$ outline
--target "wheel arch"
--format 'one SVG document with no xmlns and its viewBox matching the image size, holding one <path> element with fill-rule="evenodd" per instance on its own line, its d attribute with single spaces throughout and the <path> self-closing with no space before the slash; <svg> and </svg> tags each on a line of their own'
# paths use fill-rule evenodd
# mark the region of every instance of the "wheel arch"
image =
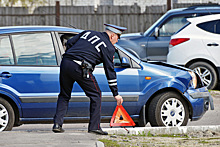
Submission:
<svg viewBox="0 0 220 147">
<path fill-rule="evenodd" d="M 187 103 L 189 111 L 189 118 L 192 119 L 193 110 L 192 106 L 190 102 L 182 93 L 183 92 L 181 92 L 177 89 L 170 87 L 162 89 L 161 89 L 153 94 L 146 103 L 145 105 L 146 109 L 145 110 L 145 114 L 146 122 L 149 122 L 148 117 L 148 109 L 151 102 L 154 98 L 155 96 L 161 93 L 166 92 L 174 92 L 181 96 L 186 103 Z"/>
<path fill-rule="evenodd" d="M 12 107 L 14 111 L 15 119 L 14 126 L 19 126 L 20 124 L 19 125 L 20 112 L 18 107 L 14 101 L 9 97 L 7 95 L 1 94 L 0 93 L 0 97 L 7 101 Z"/>
<path fill-rule="evenodd" d="M 219 73 L 217 68 L 214 63 L 209 60 L 202 58 L 197 58 L 195 59 L 194 59 L 190 61 L 185 64 L 185 67 L 189 68 L 189 66 L 196 62 L 205 62 L 209 64 L 213 67 L 217 74 L 217 78 L 219 79 Z"/>
</svg>

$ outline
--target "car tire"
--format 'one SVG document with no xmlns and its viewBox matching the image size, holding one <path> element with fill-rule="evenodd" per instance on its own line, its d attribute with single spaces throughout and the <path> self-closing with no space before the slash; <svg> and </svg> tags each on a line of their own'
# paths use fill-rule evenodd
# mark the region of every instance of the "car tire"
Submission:
<svg viewBox="0 0 220 147">
<path fill-rule="evenodd" d="M 146 105 L 144 105 L 141 110 L 139 116 L 139 121 L 135 123 L 137 124 L 134 126 L 139 127 L 145 127 L 147 123 L 146 118 L 146 114 L 145 116 L 146 112 Z"/>
<path fill-rule="evenodd" d="M 151 125 L 152 126 L 154 127 L 159 126 L 167 126 L 165 127 L 172 126 L 186 126 L 188 122 L 189 116 L 189 112 L 187 103 L 183 99 L 180 95 L 174 92 L 168 91 L 169 92 L 164 92 L 159 94 L 154 97 L 149 106 L 148 113 L 148 118 Z"/>
<path fill-rule="evenodd" d="M 15 117 L 13 109 L 11 105 L 10 104 L 9 102 L 4 99 L 0 97 L 0 132 L 3 131 L 8 131 L 12 130 L 15 120 Z"/>
<path fill-rule="evenodd" d="M 216 87 L 218 83 L 217 80 L 218 82 L 217 74 L 214 68 L 209 64 L 205 62 L 196 62 L 192 64 L 188 67 L 194 71 L 199 75 L 200 75 L 202 81 L 204 85 L 205 86 L 209 89 L 215 89 L 215 87 Z"/>
</svg>

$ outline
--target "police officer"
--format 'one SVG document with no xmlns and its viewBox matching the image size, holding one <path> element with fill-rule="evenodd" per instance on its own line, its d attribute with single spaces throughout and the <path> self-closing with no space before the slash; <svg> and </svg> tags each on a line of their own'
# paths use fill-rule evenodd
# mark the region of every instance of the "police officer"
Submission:
<svg viewBox="0 0 220 147">
<path fill-rule="evenodd" d="M 63 118 L 67 111 L 69 101 L 71 97 L 71 93 L 73 85 L 75 81 L 79 84 L 84 91 L 86 95 L 90 98 L 90 119 L 88 129 L 88 133 L 94 133 L 103 135 L 107 135 L 108 133 L 102 130 L 100 126 L 100 122 L 101 116 L 100 117 L 101 105 L 101 92 L 95 77 L 92 72 L 96 65 L 103 63 L 105 71 L 109 86 L 113 95 L 117 102 L 117 105 L 121 105 L 123 103 L 123 99 L 118 93 L 116 74 L 114 70 L 113 56 L 115 51 L 115 47 L 113 46 L 119 39 L 122 32 L 126 30 L 126 28 L 110 24 L 103 24 L 107 27 L 105 32 L 100 32 L 88 30 L 83 32 L 68 40 L 65 55 L 64 53 L 60 68 L 60 93 L 58 97 L 56 113 L 54 119 L 53 132 L 58 133 L 64 132 L 63 128 L 62 130 Z"/>
</svg>

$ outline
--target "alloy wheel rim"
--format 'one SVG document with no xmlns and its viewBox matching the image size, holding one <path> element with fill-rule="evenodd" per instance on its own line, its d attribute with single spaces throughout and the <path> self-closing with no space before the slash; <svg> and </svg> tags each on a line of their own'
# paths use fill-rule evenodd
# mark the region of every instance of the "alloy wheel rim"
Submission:
<svg viewBox="0 0 220 147">
<path fill-rule="evenodd" d="M 181 126 L 183 123 L 185 116 L 185 110 L 183 104 L 178 99 L 174 98 L 169 98 L 171 99 L 166 100 L 163 104 L 161 108 L 161 119 L 164 125 L 167 126 Z"/>
<path fill-rule="evenodd" d="M 206 68 L 204 67 L 197 67 L 192 70 L 195 72 L 200 76 L 202 81 L 205 87 L 206 86 L 207 87 L 211 84 L 212 78 L 211 72 Z"/>
<path fill-rule="evenodd" d="M 7 110 L 1 103 L 0 106 L 0 131 L 3 131 L 6 127 L 8 123 L 9 119 L 9 115 Z"/>
</svg>

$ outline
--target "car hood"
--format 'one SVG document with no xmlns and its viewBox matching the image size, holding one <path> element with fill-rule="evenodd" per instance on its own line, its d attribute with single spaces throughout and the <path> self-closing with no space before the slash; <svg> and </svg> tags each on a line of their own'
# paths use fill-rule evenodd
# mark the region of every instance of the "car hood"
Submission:
<svg viewBox="0 0 220 147">
<path fill-rule="evenodd" d="M 182 92 L 186 91 L 189 87 L 189 84 L 192 79 L 192 76 L 188 73 L 189 69 L 183 67 L 170 64 L 165 63 L 165 62 L 152 61 L 144 62 L 144 61 L 139 64 L 141 65 L 143 69 L 142 71 L 147 73 L 145 74 L 148 75 L 152 75 L 149 77 L 153 77 L 155 78 L 160 77 L 161 79 L 165 79 L 169 81 L 170 81 L 169 86 L 173 86 L 172 84 L 176 82 L 180 84 L 181 84 L 181 88 L 179 90 Z M 173 81 L 172 79 L 177 79 Z M 176 88 L 175 85 L 174 87 Z M 143 75 L 145 75 L 144 73 Z"/>
<path fill-rule="evenodd" d="M 166 62 L 156 61 L 143 61 L 145 62 L 149 62 L 147 63 L 154 64 L 164 66 L 177 69 L 188 71 L 192 70 L 181 66 L 176 65 L 167 63 Z"/>
<path fill-rule="evenodd" d="M 120 38 L 122 40 L 128 39 L 132 39 L 137 38 L 143 36 L 143 33 L 130 33 L 128 34 L 122 34 Z"/>
</svg>

